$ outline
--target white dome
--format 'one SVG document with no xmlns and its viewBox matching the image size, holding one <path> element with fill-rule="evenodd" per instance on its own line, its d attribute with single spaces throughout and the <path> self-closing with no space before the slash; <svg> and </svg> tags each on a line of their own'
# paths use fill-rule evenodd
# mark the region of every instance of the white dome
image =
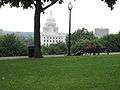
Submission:
<svg viewBox="0 0 120 90">
<path fill-rule="evenodd" d="M 50 15 L 47 19 L 45 24 L 43 28 L 43 32 L 45 32 L 48 33 L 46 32 L 51 33 L 57 33 L 58 32 L 58 28 L 56 27 L 55 18 L 52 16 L 52 12 L 50 12 Z"/>
</svg>

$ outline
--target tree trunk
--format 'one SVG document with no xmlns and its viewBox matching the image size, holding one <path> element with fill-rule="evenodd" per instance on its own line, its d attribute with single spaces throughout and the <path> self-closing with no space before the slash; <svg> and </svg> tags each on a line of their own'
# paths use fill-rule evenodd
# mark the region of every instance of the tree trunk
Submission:
<svg viewBox="0 0 120 90">
<path fill-rule="evenodd" d="M 38 3 L 40 2 L 36 3 L 35 10 L 34 23 L 34 57 L 37 58 L 41 58 L 42 57 L 41 46 L 40 32 L 40 14 L 41 14 L 40 10 L 39 6 L 40 8 L 40 3 Z M 39 1 L 40 0 L 38 0 L 38 1 Z"/>
</svg>

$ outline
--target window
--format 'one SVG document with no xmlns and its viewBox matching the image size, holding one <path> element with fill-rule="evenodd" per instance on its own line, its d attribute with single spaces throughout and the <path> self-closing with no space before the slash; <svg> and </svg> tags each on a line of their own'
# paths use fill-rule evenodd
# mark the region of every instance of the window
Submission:
<svg viewBox="0 0 120 90">
<path fill-rule="evenodd" d="M 54 40 L 53 41 L 54 43 Z"/>
<path fill-rule="evenodd" d="M 45 43 L 45 40 L 44 41 Z"/>
<path fill-rule="evenodd" d="M 47 41 L 48 43 L 48 40 Z"/>
</svg>

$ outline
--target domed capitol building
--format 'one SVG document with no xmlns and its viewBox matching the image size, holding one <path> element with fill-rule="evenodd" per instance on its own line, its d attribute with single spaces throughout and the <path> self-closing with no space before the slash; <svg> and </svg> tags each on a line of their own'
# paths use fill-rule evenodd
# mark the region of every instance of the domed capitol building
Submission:
<svg viewBox="0 0 120 90">
<path fill-rule="evenodd" d="M 46 46 L 51 44 L 55 44 L 61 42 L 65 42 L 66 36 L 68 34 L 64 33 L 58 33 L 58 26 L 57 28 L 56 23 L 54 17 L 52 16 L 52 12 L 50 12 L 50 15 L 47 19 L 45 24 L 43 28 L 43 32 L 41 34 L 41 45 L 45 45 Z"/>
</svg>

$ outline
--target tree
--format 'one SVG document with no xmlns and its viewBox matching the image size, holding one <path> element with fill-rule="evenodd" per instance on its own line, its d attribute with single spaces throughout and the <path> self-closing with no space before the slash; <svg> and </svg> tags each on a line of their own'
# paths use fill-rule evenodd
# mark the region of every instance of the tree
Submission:
<svg viewBox="0 0 120 90">
<path fill-rule="evenodd" d="M 8 34 L 6 35 L 0 36 L 0 56 L 22 56 L 27 55 L 27 47 L 23 41 L 22 41 L 13 34 Z"/>
<path fill-rule="evenodd" d="M 53 5 L 58 2 L 61 4 L 63 1 L 64 0 L 0 0 L 1 1 L 0 3 L 0 7 L 6 5 L 4 4 L 8 4 L 12 7 L 24 7 L 22 8 L 26 9 L 30 7 L 33 8 L 31 7 L 35 7 L 35 11 L 34 22 L 34 45 L 35 49 L 34 56 L 36 58 L 42 57 L 41 49 L 40 34 L 40 17 L 41 13 L 45 11 L 45 10 Z M 102 0 L 100 1 L 104 1 L 109 5 L 107 6 L 111 8 L 111 10 L 113 9 L 113 5 L 117 3 L 115 2 L 118 0 Z M 47 5 L 45 4 L 48 3 Z"/>
<path fill-rule="evenodd" d="M 34 23 L 34 50 L 35 48 L 34 56 L 35 58 L 39 58 L 42 57 L 41 47 L 40 34 L 40 17 L 41 13 L 45 11 L 45 10 L 53 5 L 58 2 L 59 2 L 60 5 L 63 1 L 64 0 L 1 0 L 0 5 L 0 7 L 6 5 L 4 4 L 9 4 L 11 8 L 12 7 L 24 7 L 22 8 L 26 9 L 30 7 L 31 8 L 35 7 Z M 45 4 L 48 3 L 47 5 Z"/>
<path fill-rule="evenodd" d="M 120 51 L 120 33 L 116 34 L 112 34 L 105 36 L 104 37 L 100 39 L 100 42 L 103 47 L 106 47 L 112 50 L 113 51 Z"/>
<path fill-rule="evenodd" d="M 116 4 L 117 0 L 100 0 L 106 2 L 109 8 L 110 7 L 112 11 L 114 7 L 112 6 L 115 4 Z"/>
<path fill-rule="evenodd" d="M 88 30 L 84 28 L 80 29 L 82 30 L 79 29 L 72 34 L 71 35 L 71 52 L 74 53 L 78 51 L 83 48 L 85 48 L 87 44 L 91 43 L 98 44 L 97 39 L 94 35 L 93 32 L 88 32 Z M 67 35 L 66 42 L 68 46 L 68 37 Z"/>
</svg>

